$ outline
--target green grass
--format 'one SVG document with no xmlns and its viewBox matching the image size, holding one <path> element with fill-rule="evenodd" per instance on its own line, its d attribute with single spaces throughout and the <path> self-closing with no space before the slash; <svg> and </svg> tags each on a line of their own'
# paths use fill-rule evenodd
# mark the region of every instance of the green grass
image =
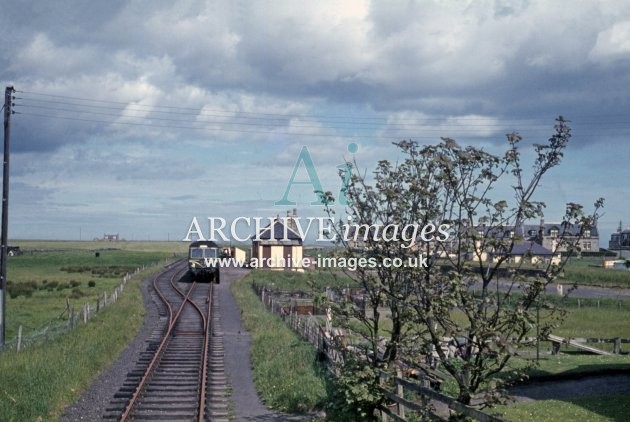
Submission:
<svg viewBox="0 0 630 422">
<path fill-rule="evenodd" d="M 29 347 L 20 352 L 10 351 L 0 354 L 0 419 L 4 421 L 58 420 L 65 406 L 76 400 L 102 370 L 113 362 L 128 343 L 136 334 L 144 319 L 144 312 L 139 284 L 139 280 L 148 275 L 148 270 L 128 283 L 123 294 L 115 304 L 99 313 L 86 325 L 82 324 L 69 333 L 60 336 L 40 346 Z"/>
<path fill-rule="evenodd" d="M 508 421 L 554 421 L 626 421 L 630 412 L 630 396 L 624 395 L 614 395 L 612 396 L 594 396 L 582 397 L 565 400 L 544 400 L 532 402 L 514 404 L 497 408 Z"/>
<path fill-rule="evenodd" d="M 258 270 L 252 273 L 251 278 L 259 284 L 274 290 L 279 290 L 300 291 L 310 293 L 324 292 L 326 287 L 347 287 L 356 288 L 357 284 L 347 276 L 340 272 L 331 272 L 327 270 L 311 270 L 300 273 L 296 272 L 286 272 L 266 270 Z"/>
<path fill-rule="evenodd" d="M 625 420 L 630 404 L 630 399 L 626 397 L 598 397 L 594 396 L 577 398 L 565 401 L 547 400 L 530 403 L 519 403 L 496 408 L 510 420 Z M 613 299 L 600 299 L 598 308 L 596 299 L 581 299 L 579 309 L 576 299 L 568 299 L 562 305 L 570 310 L 564 322 L 554 333 L 564 337 L 630 338 L 630 327 L 627 323 L 630 312 L 630 302 Z M 554 356 L 543 354 L 538 366 L 527 372 L 531 378 L 565 377 L 581 374 L 623 370 L 630 371 L 630 355 L 604 356 L 576 353 L 573 348 L 563 346 L 562 350 L 571 352 Z M 257 271 L 249 276 L 267 287 L 283 290 L 299 290 L 309 292 L 321 292 L 327 285 L 344 286 L 349 284 L 345 276 L 333 277 L 326 271 L 299 273 L 285 273 Z M 511 367 L 524 366 L 534 358 L 528 354 L 527 358 L 514 357 L 511 361 Z M 382 322 L 382 328 L 386 331 L 391 323 L 386 317 Z M 600 344 L 595 346 L 612 351 L 612 344 Z M 550 350 L 550 343 L 542 342 L 542 351 Z M 256 304 L 260 302 L 252 295 Z M 454 385 L 452 393 L 457 393 Z"/>
<path fill-rule="evenodd" d="M 7 314 L 6 333 L 7 340 L 14 338 L 21 324 L 25 334 L 40 330 L 50 323 L 58 322 L 66 309 L 66 300 L 78 311 L 87 301 L 95 305 L 97 297 L 102 297 L 104 290 L 110 294 L 119 283 L 125 272 L 132 271 L 137 267 L 173 257 L 174 253 L 185 253 L 187 245 L 180 242 L 118 242 L 112 243 L 96 242 L 11 241 L 11 245 L 17 245 L 24 251 L 23 255 L 8 257 L 7 280 L 15 286 L 29 284 L 37 287 L 29 298 L 23 294 L 12 298 L 8 293 L 6 309 Z M 98 249 L 99 257 L 94 256 Z M 70 282 L 76 286 L 71 288 Z"/>
<path fill-rule="evenodd" d="M 610 287 L 630 287 L 630 271 L 602 268 L 602 258 L 571 258 L 564 271 L 564 278 L 568 281 L 583 285 L 594 285 Z"/>
<path fill-rule="evenodd" d="M 244 326 L 252 334 L 252 344 L 251 357 L 255 384 L 261 398 L 268 407 L 286 412 L 302 412 L 325 408 L 327 401 L 328 380 L 325 367 L 318 362 L 315 349 L 285 325 L 281 319 L 266 310 L 251 288 L 252 279 L 260 280 L 264 271 L 254 271 L 249 275 L 230 287 L 242 314 Z"/>
</svg>

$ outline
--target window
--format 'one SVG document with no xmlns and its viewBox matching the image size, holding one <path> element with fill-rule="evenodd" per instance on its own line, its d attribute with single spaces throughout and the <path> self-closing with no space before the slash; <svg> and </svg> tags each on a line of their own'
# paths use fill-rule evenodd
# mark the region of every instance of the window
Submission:
<svg viewBox="0 0 630 422">
<path fill-rule="evenodd" d="M 591 237 L 591 233 L 590 230 L 585 230 L 583 234 L 583 235 L 585 238 L 589 238 Z"/>
<path fill-rule="evenodd" d="M 554 238 L 558 237 L 559 233 L 559 230 L 556 228 L 554 228 L 550 230 L 550 236 Z"/>
<path fill-rule="evenodd" d="M 190 251 L 190 258 L 194 259 L 211 258 L 215 258 L 218 256 L 216 248 L 191 248 Z"/>
<path fill-rule="evenodd" d="M 204 258 L 216 258 L 217 256 L 217 251 L 219 251 L 215 248 L 206 248 L 204 252 Z"/>
<path fill-rule="evenodd" d="M 592 247 L 592 246 L 591 242 L 583 242 L 582 245 L 582 250 L 585 251 L 591 251 Z"/>
</svg>

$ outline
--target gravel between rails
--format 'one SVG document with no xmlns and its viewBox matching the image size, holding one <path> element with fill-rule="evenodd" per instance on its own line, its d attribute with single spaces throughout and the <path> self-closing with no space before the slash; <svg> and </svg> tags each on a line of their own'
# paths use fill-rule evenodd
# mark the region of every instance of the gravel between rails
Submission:
<svg viewBox="0 0 630 422">
<path fill-rule="evenodd" d="M 240 312 L 229 290 L 231 283 L 239 280 L 247 274 L 249 270 L 234 268 L 223 268 L 221 278 L 221 284 L 217 285 L 224 333 L 225 359 L 226 370 L 232 393 L 233 415 L 235 421 L 252 421 L 269 422 L 292 421 L 310 421 L 322 416 L 317 414 L 297 415 L 287 415 L 273 412 L 264 407 L 257 394 L 253 381 L 250 357 L 251 335 L 242 328 Z M 89 388 L 77 401 L 66 408 L 60 420 L 65 422 L 78 421 L 100 421 L 104 413 L 114 395 L 119 389 L 126 377 L 127 373 L 135 368 L 135 363 L 145 349 L 147 340 L 159 318 L 157 306 L 152 300 L 150 292 L 150 280 L 146 279 L 140 284 L 146 313 L 145 320 L 136 338 L 131 342 L 114 363 L 97 377 Z"/>
</svg>

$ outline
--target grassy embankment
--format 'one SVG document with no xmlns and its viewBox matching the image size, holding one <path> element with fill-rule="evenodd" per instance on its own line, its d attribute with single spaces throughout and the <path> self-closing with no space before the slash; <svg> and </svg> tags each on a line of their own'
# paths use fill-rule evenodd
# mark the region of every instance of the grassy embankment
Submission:
<svg viewBox="0 0 630 422">
<path fill-rule="evenodd" d="M 0 420 L 7 421 L 40 420 L 57 420 L 65 406 L 78 398 L 96 376 L 115 359 L 137 332 L 143 321 L 144 313 L 139 282 L 161 267 L 155 267 L 137 275 L 127 286 L 117 303 L 99 313 L 86 325 L 80 324 L 75 330 L 52 339 L 44 344 L 25 348 L 22 352 L 7 351 L 0 354 Z M 40 327 L 44 322 L 53 320 L 60 315 L 65 307 L 65 298 L 72 295 L 71 288 L 38 288 L 55 281 L 63 285 L 73 280 L 80 282 L 81 296 L 70 300 L 78 305 L 106 290 L 110 291 L 120 280 L 118 269 L 141 266 L 172 256 L 174 250 L 182 249 L 176 244 L 122 242 L 113 244 L 85 242 L 12 242 L 26 249 L 42 249 L 46 250 L 8 258 L 8 279 L 17 284 L 31 282 L 39 287 L 29 296 L 8 297 L 7 314 L 9 332 L 15 332 L 17 325 L 22 324 L 27 335 L 30 327 Z M 84 267 L 83 272 L 65 271 L 68 267 Z M 102 249 L 100 258 L 95 258 L 94 249 Z M 94 280 L 94 287 L 88 287 L 89 280 Z M 120 250 L 102 250 L 106 247 Z"/>
<path fill-rule="evenodd" d="M 619 337 L 630 338 L 630 328 L 627 323 L 630 312 L 630 302 L 613 299 L 603 299 L 599 301 L 582 299 L 578 308 L 576 299 L 570 299 L 563 304 L 570 310 L 561 327 L 554 331 L 558 335 L 569 337 L 591 337 L 610 338 Z M 555 400 L 546 400 L 529 403 L 520 403 L 500 408 L 509 420 L 539 420 L 544 415 L 549 415 L 546 420 L 565 420 L 573 418 L 602 420 L 627 414 L 630 398 L 618 396 L 610 406 L 598 404 L 612 402 L 607 397 L 593 395 L 560 402 Z M 563 377 L 570 374 L 617 370 L 630 370 L 630 355 L 612 356 L 600 356 L 573 353 L 554 356 L 543 354 L 538 367 L 530 372 L 530 377 Z M 317 272 L 301 274 L 292 274 L 257 271 L 251 274 L 249 278 L 255 278 L 257 282 L 277 289 L 320 292 L 328 285 L 346 286 L 351 285 L 346 277 L 331 278 L 328 272 Z M 273 394 L 268 384 L 275 379 L 272 375 L 267 382 L 264 371 L 257 380 L 257 386 L 263 395 Z M 267 331 L 267 342 L 274 343 L 275 328 Z M 250 291 L 249 283 L 244 281 L 239 284 L 239 290 Z M 249 293 L 254 303 L 248 303 L 248 307 L 260 304 L 255 296 Z M 515 358 L 513 365 L 526 364 L 525 359 L 519 362 L 519 358 Z M 543 351 L 549 349 L 549 345 L 544 344 Z M 612 345 L 598 346 L 612 349 Z M 630 274 L 621 273 L 627 278 Z M 282 367 L 283 363 L 279 362 L 278 367 Z M 383 329 L 387 329 L 386 322 Z"/>
<path fill-rule="evenodd" d="M 325 367 L 317 361 L 316 352 L 313 347 L 288 328 L 281 319 L 266 310 L 251 288 L 252 279 L 259 280 L 264 272 L 254 271 L 251 274 L 231 286 L 231 290 L 238 305 L 241 310 L 244 326 L 252 334 L 252 346 L 251 355 L 255 385 L 265 405 L 270 408 L 290 413 L 310 411 L 324 408 L 327 401 L 328 380 Z"/>
</svg>

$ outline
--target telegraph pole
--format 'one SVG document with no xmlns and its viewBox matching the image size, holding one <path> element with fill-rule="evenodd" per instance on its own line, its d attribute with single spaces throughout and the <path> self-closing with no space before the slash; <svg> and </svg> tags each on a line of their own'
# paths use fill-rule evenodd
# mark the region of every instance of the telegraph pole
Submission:
<svg viewBox="0 0 630 422">
<path fill-rule="evenodd" d="M 3 173 L 2 210 L 0 246 L 0 341 L 0 345 L 5 345 L 6 321 L 6 275 L 7 271 L 8 241 L 8 211 L 9 189 L 9 169 L 10 147 L 10 120 L 12 113 L 12 103 L 14 88 L 13 86 L 7 86 L 5 90 L 4 115 L 4 150 Z"/>
</svg>

